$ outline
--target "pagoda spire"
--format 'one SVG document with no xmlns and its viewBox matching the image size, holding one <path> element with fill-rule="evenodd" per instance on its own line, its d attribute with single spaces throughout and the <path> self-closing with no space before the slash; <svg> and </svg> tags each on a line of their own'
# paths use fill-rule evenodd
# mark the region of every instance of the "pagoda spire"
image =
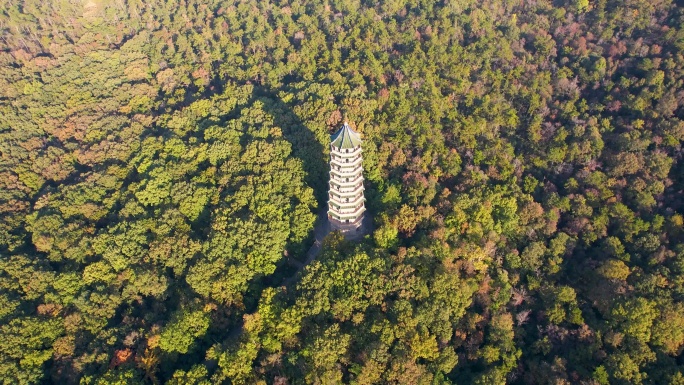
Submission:
<svg viewBox="0 0 684 385">
<path fill-rule="evenodd" d="M 332 230 L 339 230 L 346 238 L 353 238 L 363 235 L 363 221 L 365 209 L 365 203 L 363 177 L 361 138 L 345 121 L 341 128 L 331 137 L 329 194 L 328 207 L 328 217 Z"/>
</svg>

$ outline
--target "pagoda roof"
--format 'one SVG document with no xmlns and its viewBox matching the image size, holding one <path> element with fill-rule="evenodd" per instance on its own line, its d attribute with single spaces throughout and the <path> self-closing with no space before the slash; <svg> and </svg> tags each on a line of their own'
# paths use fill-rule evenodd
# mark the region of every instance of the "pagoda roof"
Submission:
<svg viewBox="0 0 684 385">
<path fill-rule="evenodd" d="M 348 149 L 355 148 L 361 145 L 362 141 L 357 133 L 345 122 L 342 127 L 337 133 L 332 136 L 332 145 L 338 148 L 343 149 Z"/>
</svg>

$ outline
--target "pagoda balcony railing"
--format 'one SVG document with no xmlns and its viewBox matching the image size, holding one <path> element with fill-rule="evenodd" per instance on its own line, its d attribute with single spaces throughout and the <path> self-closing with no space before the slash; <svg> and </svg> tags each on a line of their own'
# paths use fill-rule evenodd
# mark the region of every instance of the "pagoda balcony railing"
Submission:
<svg viewBox="0 0 684 385">
<path fill-rule="evenodd" d="M 350 188 L 345 188 L 341 189 L 330 186 L 329 191 L 330 194 L 334 194 L 341 197 L 341 198 L 345 198 L 349 197 L 350 199 L 356 195 L 362 194 L 365 189 L 362 183 L 361 185 L 353 186 Z"/>
<path fill-rule="evenodd" d="M 359 158 L 349 162 L 346 162 L 342 160 L 332 160 L 330 163 L 330 169 L 339 169 L 339 171 L 342 171 L 356 168 L 357 167 L 361 167 L 363 163 L 361 158 Z"/>
<path fill-rule="evenodd" d="M 355 215 L 361 213 L 358 211 L 362 209 L 365 210 L 366 208 L 365 204 L 364 206 L 364 201 L 360 201 L 362 202 L 354 206 L 344 207 L 346 206 L 335 206 L 335 204 L 331 204 L 332 207 L 331 210 L 339 214 Z"/>
<path fill-rule="evenodd" d="M 334 202 L 329 202 L 329 208 L 341 214 L 355 214 L 359 209 L 363 207 L 365 208 L 364 202 L 359 203 L 353 206 L 347 207 L 339 206 Z"/>
<path fill-rule="evenodd" d="M 352 156 L 360 154 L 362 150 L 361 146 L 358 147 L 354 149 L 340 149 L 335 147 L 331 145 L 331 152 L 337 154 L 345 156 Z"/>
<path fill-rule="evenodd" d="M 362 216 L 363 212 L 365 212 L 365 207 L 361 207 L 353 211 L 346 211 L 332 210 L 332 213 L 342 218 L 348 218 L 355 219 L 360 216 Z"/>
<path fill-rule="evenodd" d="M 333 208 L 329 210 L 329 214 L 330 213 L 337 215 L 338 217 L 355 218 L 365 212 L 365 206 L 362 205 L 352 210 L 341 210 L 335 209 Z"/>
<path fill-rule="evenodd" d="M 352 159 L 345 159 L 339 158 L 340 159 L 332 158 L 331 159 L 331 165 L 335 165 L 340 167 L 344 167 L 355 166 L 361 163 L 362 159 L 361 155 L 359 157 Z"/>
<path fill-rule="evenodd" d="M 337 171 L 329 171 L 329 180 L 335 182 L 342 183 L 346 183 L 347 178 L 351 181 L 358 179 L 358 178 L 363 176 L 362 172 L 359 170 L 355 171 L 357 172 L 351 173 L 341 173 Z"/>
<path fill-rule="evenodd" d="M 342 187 L 344 187 L 350 184 L 352 184 L 359 181 L 359 180 L 363 178 L 363 174 L 359 173 L 355 175 L 352 175 L 354 174 L 347 176 L 339 176 L 335 174 L 331 174 L 330 177 L 330 181 L 339 185 Z"/>
<path fill-rule="evenodd" d="M 349 193 L 353 193 L 359 190 L 363 191 L 365 189 L 362 182 L 354 186 L 346 187 L 342 187 L 334 185 L 331 182 L 331 191 L 337 192 L 342 194 Z"/>
<path fill-rule="evenodd" d="M 351 197 L 356 194 L 362 194 L 365 188 L 362 182 L 354 186 L 344 186 L 340 187 L 340 186 L 334 184 L 333 180 L 329 185 L 329 193 L 335 194 L 344 198 Z"/>
<path fill-rule="evenodd" d="M 347 202 L 341 202 L 333 199 L 328 201 L 328 205 L 333 207 L 337 207 L 338 209 L 343 210 L 355 209 L 359 207 L 364 205 L 364 202 L 367 200 L 364 198 L 360 198 L 353 201 Z"/>
<path fill-rule="evenodd" d="M 339 186 L 340 187 L 347 187 L 356 183 L 363 180 L 363 176 L 364 175 L 360 174 L 358 176 L 350 178 L 349 177 L 345 178 L 347 180 L 341 180 L 341 178 L 331 177 L 330 182 Z"/>
<path fill-rule="evenodd" d="M 362 165 L 358 165 L 352 168 L 343 167 L 335 166 L 331 166 L 331 172 L 335 172 L 339 174 L 342 173 L 353 173 L 359 170 L 362 170 Z"/>
<path fill-rule="evenodd" d="M 359 223 L 363 221 L 363 216 L 357 218 L 353 218 L 353 221 L 349 222 L 349 219 L 345 218 L 340 218 L 342 217 L 337 216 L 333 213 L 328 212 L 328 218 L 334 220 L 345 223 L 346 224 L 352 225 L 361 224 Z"/>
<path fill-rule="evenodd" d="M 331 153 L 331 159 L 347 163 L 347 159 L 350 162 L 363 158 L 361 154 L 356 155 L 352 154 L 341 154 Z"/>
<path fill-rule="evenodd" d="M 339 182 L 341 183 L 346 181 L 348 179 L 351 181 L 356 179 L 362 176 L 362 174 L 359 170 L 355 173 L 345 174 L 341 174 L 337 172 L 329 172 L 329 180 Z"/>
<path fill-rule="evenodd" d="M 347 203 L 348 202 L 356 202 L 359 198 L 363 198 L 364 194 L 363 195 L 363 191 L 353 196 L 345 196 L 333 194 L 333 191 L 329 191 L 329 199 L 334 200 L 341 202 Z"/>
</svg>

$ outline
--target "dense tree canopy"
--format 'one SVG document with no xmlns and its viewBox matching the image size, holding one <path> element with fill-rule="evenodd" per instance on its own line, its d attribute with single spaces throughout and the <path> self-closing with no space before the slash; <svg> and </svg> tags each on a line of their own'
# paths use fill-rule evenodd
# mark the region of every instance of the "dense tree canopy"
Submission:
<svg viewBox="0 0 684 385">
<path fill-rule="evenodd" d="M 376 2 L 351 0 L 127 1 L 39 2 L 0 0 L 0 377 L 4 383 L 352 384 L 684 384 L 684 6 L 676 0 L 443 1 L 397 0 Z M 344 118 L 363 135 L 366 198 L 375 231 L 353 243 L 335 233 L 327 236 L 320 256 L 290 280 L 312 242 L 315 212 L 326 204 L 328 140 Z"/>
</svg>

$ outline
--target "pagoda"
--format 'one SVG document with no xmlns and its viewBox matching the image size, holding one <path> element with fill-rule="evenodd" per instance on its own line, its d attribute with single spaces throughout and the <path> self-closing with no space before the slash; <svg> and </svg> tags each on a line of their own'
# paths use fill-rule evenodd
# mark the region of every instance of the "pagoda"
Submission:
<svg viewBox="0 0 684 385">
<path fill-rule="evenodd" d="M 363 234 L 362 226 L 365 209 L 363 177 L 361 140 L 358 133 L 351 129 L 347 122 L 344 122 L 342 128 L 332 136 L 331 147 L 328 211 L 328 217 L 332 230 L 339 230 L 346 238 L 354 238 Z"/>
</svg>

